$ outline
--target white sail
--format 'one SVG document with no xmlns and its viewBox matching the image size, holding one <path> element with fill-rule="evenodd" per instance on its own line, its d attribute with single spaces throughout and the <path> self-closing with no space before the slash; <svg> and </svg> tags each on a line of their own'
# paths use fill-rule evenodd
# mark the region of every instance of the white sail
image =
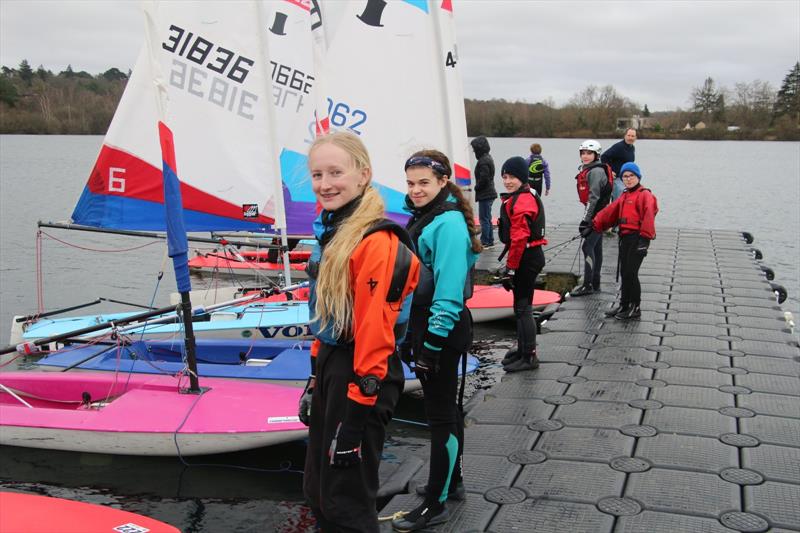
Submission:
<svg viewBox="0 0 800 533">
<path fill-rule="evenodd" d="M 370 153 L 374 168 L 374 181 L 386 200 L 388 213 L 401 217 L 406 188 L 403 164 L 411 153 L 422 148 L 442 149 L 453 161 L 455 181 L 466 188 L 471 183 L 463 99 L 451 4 L 449 0 L 357 0 L 326 1 L 298 0 L 263 1 L 256 13 L 241 3 L 210 1 L 167 3 L 160 6 L 165 23 L 159 57 L 167 82 L 185 211 L 187 230 L 263 229 L 278 219 L 281 189 L 289 233 L 309 234 L 317 209 L 307 169 L 307 151 L 318 130 L 317 119 L 331 129 L 346 129 L 361 135 Z M 141 67 L 142 57 L 137 65 L 107 135 L 100 156 L 73 216 L 76 223 L 123 229 L 163 229 L 160 186 L 160 148 L 150 126 L 155 118 L 153 87 Z M 267 146 L 270 134 L 279 148 L 280 182 Z M 275 106 L 271 120 L 266 100 L 270 96 Z M 259 47 L 259 39 L 269 50 L 268 60 Z"/>
</svg>

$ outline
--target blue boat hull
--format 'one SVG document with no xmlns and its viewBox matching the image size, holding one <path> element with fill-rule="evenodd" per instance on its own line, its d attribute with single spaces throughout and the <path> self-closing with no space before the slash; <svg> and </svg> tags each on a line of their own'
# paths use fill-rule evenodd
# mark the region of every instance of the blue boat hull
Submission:
<svg viewBox="0 0 800 533">
<path fill-rule="evenodd" d="M 310 372 L 310 342 L 304 341 L 255 339 L 251 340 L 202 339 L 196 340 L 197 348 L 198 374 L 202 377 L 214 377 L 262 381 L 303 387 Z M 41 369 L 60 371 L 72 366 L 77 370 L 130 372 L 152 374 L 176 374 L 184 369 L 182 340 L 144 340 L 134 342 L 127 346 L 104 345 L 70 346 L 40 359 L 37 364 Z M 409 392 L 421 388 L 419 381 L 411 369 L 403 363 L 406 382 L 405 391 Z M 472 373 L 477 369 L 478 361 L 474 356 L 468 356 L 467 373 Z"/>
</svg>

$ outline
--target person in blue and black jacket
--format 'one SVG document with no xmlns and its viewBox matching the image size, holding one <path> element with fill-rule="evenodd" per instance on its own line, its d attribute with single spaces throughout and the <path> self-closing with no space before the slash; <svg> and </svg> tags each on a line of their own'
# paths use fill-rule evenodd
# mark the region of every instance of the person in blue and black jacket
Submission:
<svg viewBox="0 0 800 533">
<path fill-rule="evenodd" d="M 463 418 L 457 399 L 459 361 L 464 357 L 472 342 L 472 319 L 465 302 L 472 294 L 472 269 L 482 248 L 476 236 L 473 211 L 458 186 L 449 180 L 452 170 L 450 162 L 444 154 L 435 150 L 423 150 L 412 155 L 405 164 L 408 190 L 405 207 L 412 215 L 407 228 L 420 262 L 420 281 L 413 297 L 409 334 L 416 372 L 422 382 L 425 409 L 431 434 L 430 469 L 427 485 L 417 489 L 424 497 L 422 504 L 405 516 L 394 520 L 392 526 L 397 531 L 414 531 L 447 521 L 450 516 L 445 503 L 448 498 L 464 499 L 461 463 L 463 444 Z"/>
</svg>

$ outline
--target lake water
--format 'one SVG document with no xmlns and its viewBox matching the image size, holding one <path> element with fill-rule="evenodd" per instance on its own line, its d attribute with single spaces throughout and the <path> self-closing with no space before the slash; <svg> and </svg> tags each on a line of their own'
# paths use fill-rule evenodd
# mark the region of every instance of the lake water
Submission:
<svg viewBox="0 0 800 533">
<path fill-rule="evenodd" d="M 114 505 L 173 523 L 187 532 L 214 531 L 308 531 L 311 523 L 302 502 L 299 468 L 302 463 L 303 445 L 297 444 L 200 460 L 217 466 L 187 466 L 172 458 L 139 458 L 5 448 L 0 455 L 0 486 L 41 491 L 54 495 Z M 800 318 L 800 143 L 656 141 L 641 140 L 636 143 L 637 159 L 644 173 L 643 184 L 653 190 L 661 205 L 656 227 L 712 228 L 751 232 L 764 256 L 763 263 L 775 270 L 776 281 L 789 289 L 789 299 L 782 306 Z M 12 315 L 36 312 L 37 265 L 35 259 L 37 220 L 66 221 L 83 188 L 103 139 L 99 136 L 0 136 L 0 344 L 6 344 Z M 165 305 L 174 286 L 170 262 L 165 262 L 164 245 L 145 239 L 44 229 L 41 266 L 44 309 L 53 309 L 93 300 L 99 296 L 145 304 Z M 531 142 L 541 142 L 553 179 L 551 195 L 545 198 L 549 223 L 577 223 L 582 213 L 573 179 L 577 169 L 579 139 L 489 139 L 498 171 L 504 160 L 513 155 L 527 155 Z M 422 445 L 424 433 L 412 426 L 395 423 L 390 428 L 393 446 Z M 499 347 L 495 340 L 512 335 L 511 325 L 493 325 L 491 330 L 483 328 L 480 335 Z M 402 400 L 399 415 L 417 419 L 421 417 L 419 400 Z M 97 305 L 79 313 L 95 313 L 107 308 Z M 157 271 L 167 269 L 162 283 L 157 283 Z M 600 140 L 606 149 L 614 140 Z"/>
</svg>

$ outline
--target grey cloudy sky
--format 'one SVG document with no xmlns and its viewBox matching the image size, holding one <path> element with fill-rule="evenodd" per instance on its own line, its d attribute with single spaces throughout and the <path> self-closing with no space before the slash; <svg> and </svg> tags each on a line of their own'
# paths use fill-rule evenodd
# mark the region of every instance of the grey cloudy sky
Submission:
<svg viewBox="0 0 800 533">
<path fill-rule="evenodd" d="M 769 81 L 776 89 L 800 56 L 800 0 L 612 1 L 454 0 L 465 97 L 471 98 L 540 101 L 550 98 L 559 106 L 588 85 L 613 85 L 621 94 L 655 111 L 688 106 L 690 91 L 710 75 L 720 85 L 732 88 L 736 82 Z M 73 69 L 99 73 L 113 66 L 125 70 L 133 66 L 144 33 L 138 2 L 127 0 L 0 0 L 0 64 L 16 67 L 22 59 L 58 72 L 71 63 Z"/>
</svg>

